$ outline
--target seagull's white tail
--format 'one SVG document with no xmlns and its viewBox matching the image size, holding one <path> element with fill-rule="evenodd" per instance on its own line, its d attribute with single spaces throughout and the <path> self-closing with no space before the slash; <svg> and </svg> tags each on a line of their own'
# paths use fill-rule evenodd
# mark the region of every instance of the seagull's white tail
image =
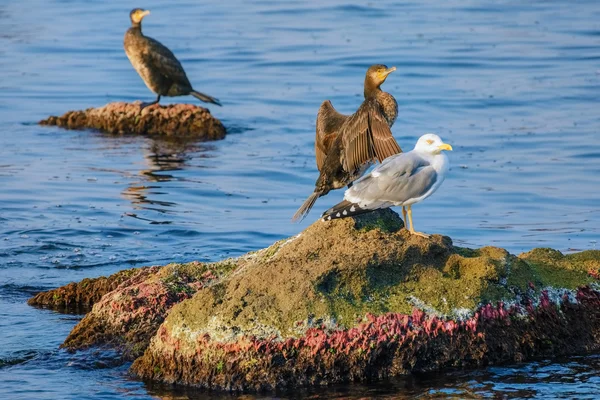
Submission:
<svg viewBox="0 0 600 400">
<path fill-rule="evenodd" d="M 297 211 L 292 218 L 292 222 L 298 222 L 304 219 L 308 214 L 318 198 L 321 196 L 322 192 L 315 192 L 308 197 L 302 205 Z"/>
</svg>

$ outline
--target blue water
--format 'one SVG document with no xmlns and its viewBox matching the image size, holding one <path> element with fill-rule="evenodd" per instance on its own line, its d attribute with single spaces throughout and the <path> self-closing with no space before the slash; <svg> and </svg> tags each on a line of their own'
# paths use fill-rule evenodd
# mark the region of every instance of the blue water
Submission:
<svg viewBox="0 0 600 400">
<path fill-rule="evenodd" d="M 87 277 L 106 275 L 127 267 L 197 260 L 216 260 L 267 246 L 274 241 L 297 233 L 343 196 L 341 190 L 318 201 L 312 214 L 299 226 L 288 221 L 312 188 L 316 177 L 313 144 L 315 114 L 322 100 L 330 99 L 341 112 L 352 113 L 361 102 L 363 74 L 370 64 L 382 63 L 399 68 L 383 86 L 397 98 L 401 111 L 393 132 L 402 147 L 409 150 L 422 133 L 434 131 L 453 146 L 450 174 L 438 193 L 413 209 L 418 230 L 446 234 L 461 246 L 498 245 L 516 253 L 545 245 L 566 252 L 598 248 L 600 211 L 600 4 L 596 1 L 422 1 L 418 2 L 266 1 L 199 1 L 92 2 L 80 0 L 21 1 L 5 0 L 0 3 L 0 337 L 0 398 L 64 399 L 99 398 L 203 398 L 201 393 L 145 385 L 127 377 L 127 365 L 115 365 L 113 354 L 68 354 L 56 349 L 80 317 L 31 308 L 24 303 L 33 293 Z M 112 102 L 154 99 L 131 67 L 122 49 L 122 37 L 129 24 L 128 11 L 138 5 L 153 11 L 145 20 L 144 32 L 168 45 L 181 61 L 196 89 L 219 98 L 225 106 L 209 108 L 230 130 L 226 140 L 208 143 L 170 143 L 154 138 L 114 137 L 88 131 L 68 131 L 35 125 L 43 117 Z M 320 397 L 538 397 L 591 398 L 600 391 L 598 356 L 592 356 L 459 373 L 410 378 L 372 386 L 345 386 L 328 391 Z M 192 97 L 167 100 L 197 103 Z"/>
</svg>

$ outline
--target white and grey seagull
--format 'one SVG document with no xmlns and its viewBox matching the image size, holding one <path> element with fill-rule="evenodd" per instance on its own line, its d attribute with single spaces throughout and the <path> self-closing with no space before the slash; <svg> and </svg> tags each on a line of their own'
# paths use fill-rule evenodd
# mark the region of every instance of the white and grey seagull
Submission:
<svg viewBox="0 0 600 400">
<path fill-rule="evenodd" d="M 428 238 L 428 235 L 415 231 L 412 220 L 412 205 L 421 201 L 433 194 L 440 186 L 444 180 L 449 168 L 449 162 L 444 150 L 451 151 L 453 147 L 443 142 L 437 134 L 428 133 L 420 137 L 412 151 L 393 155 L 387 158 L 370 173 L 354 182 L 353 186 L 345 191 L 344 200 L 325 212 L 322 217 L 324 221 L 361 214 L 375 210 L 395 206 L 402 206 L 405 225 L 412 234 Z M 410 226 L 407 223 L 407 213 Z"/>
</svg>

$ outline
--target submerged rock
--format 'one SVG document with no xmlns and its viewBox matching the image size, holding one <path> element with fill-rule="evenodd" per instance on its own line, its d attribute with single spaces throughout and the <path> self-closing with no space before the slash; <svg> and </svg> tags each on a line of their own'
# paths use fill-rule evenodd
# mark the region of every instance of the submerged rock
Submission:
<svg viewBox="0 0 600 400">
<path fill-rule="evenodd" d="M 255 391 L 298 386 L 370 380 L 417 371 L 520 361 L 540 356 L 560 355 L 596 350 L 600 347 L 600 293 L 588 286 L 596 283 L 595 274 L 600 268 L 600 251 L 590 251 L 566 256 L 550 249 L 537 249 L 517 257 L 500 248 L 486 247 L 477 250 L 454 247 L 449 237 L 434 235 L 428 239 L 410 235 L 395 212 L 384 210 L 358 217 L 326 222 L 318 221 L 295 237 L 277 242 L 268 248 L 219 263 L 171 265 L 135 283 L 125 283 L 103 297 L 73 331 L 65 343 L 70 349 L 100 343 L 117 343 L 134 355 L 144 354 L 133 363 L 132 372 L 141 378 L 225 390 Z M 174 287 L 165 283 L 176 276 Z"/>
<path fill-rule="evenodd" d="M 39 122 L 42 125 L 58 126 L 69 129 L 93 129 L 112 134 L 136 134 L 159 135 L 182 138 L 192 138 L 206 140 L 216 140 L 225 138 L 226 130 L 222 123 L 216 118 L 212 116 L 209 110 L 198 106 L 188 104 L 156 105 L 141 109 L 141 102 L 130 103 L 114 102 L 99 108 L 89 108 L 83 111 L 70 111 L 61 116 L 52 116 Z"/>
</svg>

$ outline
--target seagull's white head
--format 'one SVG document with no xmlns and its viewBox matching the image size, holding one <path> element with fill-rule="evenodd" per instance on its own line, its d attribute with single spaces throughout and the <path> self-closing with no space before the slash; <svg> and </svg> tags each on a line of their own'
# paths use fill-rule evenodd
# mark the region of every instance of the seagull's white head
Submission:
<svg viewBox="0 0 600 400">
<path fill-rule="evenodd" d="M 437 135 L 432 133 L 427 133 L 420 137 L 415 146 L 414 150 L 420 153 L 435 155 L 440 154 L 440 152 L 444 150 L 451 151 L 453 150 L 451 145 L 444 143 L 441 138 Z"/>
</svg>

